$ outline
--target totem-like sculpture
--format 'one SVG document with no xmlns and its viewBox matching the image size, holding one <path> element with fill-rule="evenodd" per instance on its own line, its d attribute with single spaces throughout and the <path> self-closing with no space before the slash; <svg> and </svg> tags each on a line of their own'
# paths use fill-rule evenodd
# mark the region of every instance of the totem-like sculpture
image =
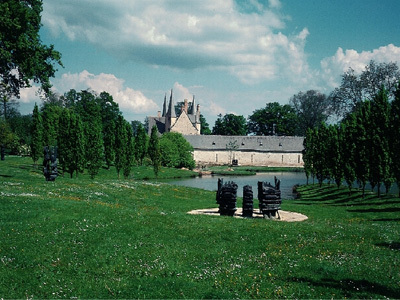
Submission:
<svg viewBox="0 0 400 300">
<path fill-rule="evenodd" d="M 258 192 L 259 208 L 261 213 L 263 214 L 264 218 L 275 219 L 275 218 L 280 219 L 278 210 L 280 210 L 282 201 L 281 200 L 280 181 L 275 176 L 275 184 L 273 187 L 270 183 L 264 182 L 258 182 Z"/>
<path fill-rule="evenodd" d="M 43 173 L 46 179 L 46 181 L 55 181 L 56 178 L 58 174 L 57 167 L 57 147 L 52 147 L 46 146 L 45 145 L 44 150 L 43 172 Z"/>
<path fill-rule="evenodd" d="M 242 213 L 243 217 L 253 218 L 253 195 L 252 186 L 248 185 L 247 185 L 243 187 L 243 198 Z"/>
<path fill-rule="evenodd" d="M 223 179 L 219 178 L 218 181 L 217 202 L 219 205 L 219 211 L 220 215 L 233 216 L 237 210 L 236 206 L 237 192 L 238 185 L 231 181 L 226 182 L 228 183 L 223 183 Z"/>
</svg>

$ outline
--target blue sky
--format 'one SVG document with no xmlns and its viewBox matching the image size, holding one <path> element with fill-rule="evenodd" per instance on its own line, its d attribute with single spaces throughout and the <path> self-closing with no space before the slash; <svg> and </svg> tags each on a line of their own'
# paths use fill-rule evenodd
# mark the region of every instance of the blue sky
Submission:
<svg viewBox="0 0 400 300">
<path fill-rule="evenodd" d="M 255 110 L 264 107 L 267 102 L 288 103 L 291 96 L 301 91 L 315 89 L 328 94 L 340 83 L 340 77 L 350 66 L 360 73 L 371 59 L 380 62 L 400 62 L 400 0 L 250 0 L 246 1 L 222 0 L 112 0 L 43 0 L 41 39 L 45 44 L 54 44 L 56 49 L 61 52 L 64 68 L 60 67 L 52 81 L 55 92 L 62 94 L 72 88 L 80 90 L 89 88 L 99 93 L 104 90 L 113 95 L 126 119 L 143 121 L 146 115 L 156 115 L 162 108 L 163 95 L 174 89 L 174 101 L 196 98 L 203 114 L 212 127 L 218 114 L 233 113 L 247 117 Z M 30 113 L 35 102 L 41 102 L 34 87 L 21 92 L 21 113 Z"/>
</svg>

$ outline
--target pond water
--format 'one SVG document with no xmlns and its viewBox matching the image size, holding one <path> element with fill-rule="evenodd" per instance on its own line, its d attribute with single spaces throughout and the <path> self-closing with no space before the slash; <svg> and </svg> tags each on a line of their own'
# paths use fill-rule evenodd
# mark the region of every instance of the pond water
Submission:
<svg viewBox="0 0 400 300">
<path fill-rule="evenodd" d="M 304 172 L 268 172 L 266 173 L 257 173 L 256 175 L 246 176 L 223 176 L 219 175 L 211 176 L 206 176 L 191 178 L 170 180 L 166 181 L 171 184 L 206 189 L 204 190 L 216 191 L 217 189 L 218 178 L 223 178 L 224 182 L 233 181 L 238 185 L 237 195 L 242 198 L 243 192 L 243 188 L 246 184 L 252 186 L 253 192 L 253 197 L 257 198 L 257 182 L 260 181 L 270 182 L 273 186 L 274 182 L 274 176 L 281 180 L 281 195 L 282 199 L 292 199 L 295 197 L 292 193 L 292 187 L 297 184 L 306 184 L 306 177 Z"/>
</svg>

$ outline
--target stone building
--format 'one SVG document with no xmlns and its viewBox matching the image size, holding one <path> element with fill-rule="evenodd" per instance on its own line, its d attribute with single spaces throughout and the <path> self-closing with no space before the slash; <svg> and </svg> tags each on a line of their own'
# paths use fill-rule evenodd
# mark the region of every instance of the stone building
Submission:
<svg viewBox="0 0 400 300">
<path fill-rule="evenodd" d="M 200 135 L 201 124 L 200 119 L 200 107 L 198 104 L 196 107 L 194 96 L 192 101 L 190 103 L 186 98 L 180 107 L 175 107 L 173 99 L 173 92 L 171 89 L 170 99 L 167 106 L 167 100 L 165 94 L 162 114 L 159 110 L 157 117 L 148 117 L 148 124 L 149 136 L 152 128 L 155 124 L 156 125 L 160 134 L 168 132 L 178 132 L 184 135 Z"/>
<path fill-rule="evenodd" d="M 304 165 L 302 156 L 303 144 L 304 137 L 284 136 L 224 136 L 210 135 L 192 136 L 186 135 L 185 138 L 194 147 L 194 159 L 198 165 L 224 165 L 231 164 L 233 160 L 237 160 L 239 165 L 258 166 L 302 167 Z"/>
<path fill-rule="evenodd" d="M 237 160 L 239 165 L 264 166 L 303 167 L 302 154 L 304 137 L 282 136 L 232 136 L 200 135 L 200 107 L 195 105 L 194 96 L 191 102 L 185 99 L 180 105 L 175 106 L 173 100 L 173 94 L 171 89 L 170 98 L 168 104 L 166 94 L 164 98 L 163 111 L 159 111 L 157 117 L 148 117 L 149 127 L 149 136 L 151 133 L 151 128 L 156 125 L 160 134 L 168 132 L 177 132 L 181 133 L 194 149 L 193 155 L 197 165 L 224 165 L 231 164 L 233 160 Z"/>
</svg>

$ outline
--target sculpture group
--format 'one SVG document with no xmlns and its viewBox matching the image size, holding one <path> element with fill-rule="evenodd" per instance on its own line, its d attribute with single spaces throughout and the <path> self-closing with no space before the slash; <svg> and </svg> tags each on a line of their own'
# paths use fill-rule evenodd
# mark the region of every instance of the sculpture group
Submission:
<svg viewBox="0 0 400 300">
<path fill-rule="evenodd" d="M 273 186 L 271 183 L 259 181 L 258 184 L 258 193 L 259 209 L 264 218 L 271 219 L 280 219 L 279 212 L 281 208 L 282 199 L 281 201 L 280 181 L 275 177 Z M 219 211 L 220 215 L 233 216 L 237 210 L 236 205 L 238 185 L 234 181 L 223 182 L 223 179 L 219 178 L 218 181 L 218 188 L 216 198 L 217 203 L 219 206 Z M 242 213 L 243 217 L 252 218 L 254 209 L 253 206 L 253 194 L 252 187 L 248 185 L 243 187 L 243 196 Z"/>
</svg>

